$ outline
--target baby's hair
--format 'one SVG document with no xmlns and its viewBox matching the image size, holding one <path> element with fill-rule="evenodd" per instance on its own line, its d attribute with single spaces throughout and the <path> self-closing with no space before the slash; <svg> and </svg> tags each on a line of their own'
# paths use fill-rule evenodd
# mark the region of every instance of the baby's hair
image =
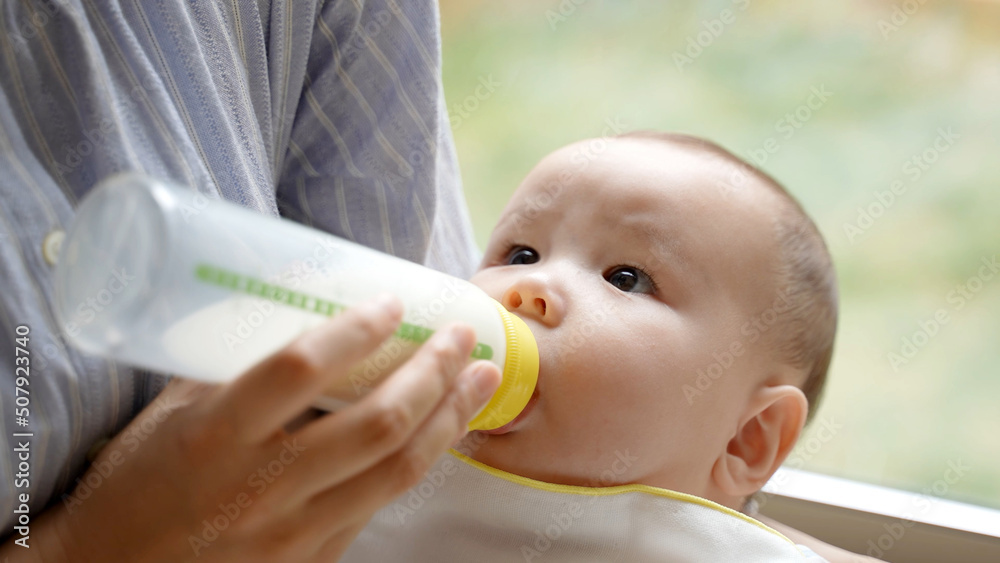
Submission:
<svg viewBox="0 0 1000 563">
<path fill-rule="evenodd" d="M 838 294 L 835 273 L 828 249 L 818 229 L 795 198 L 780 184 L 770 176 L 713 142 L 689 135 L 651 131 L 637 131 L 618 135 L 622 138 L 650 139 L 690 148 L 719 157 L 734 168 L 733 174 L 726 174 L 731 179 L 740 178 L 739 187 L 730 186 L 726 189 L 739 189 L 754 178 L 777 194 L 782 204 L 775 218 L 775 237 L 780 249 L 781 259 L 778 271 L 779 291 L 783 292 L 790 307 L 780 314 L 781 330 L 773 330 L 773 343 L 782 360 L 793 367 L 806 370 L 807 376 L 801 387 L 809 403 L 808 421 L 813 418 L 824 387 L 831 360 L 838 315 Z"/>
</svg>

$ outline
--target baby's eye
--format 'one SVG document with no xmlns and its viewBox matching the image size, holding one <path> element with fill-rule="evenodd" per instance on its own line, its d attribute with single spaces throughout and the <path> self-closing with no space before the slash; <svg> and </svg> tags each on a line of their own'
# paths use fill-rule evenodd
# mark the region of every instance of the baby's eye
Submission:
<svg viewBox="0 0 1000 563">
<path fill-rule="evenodd" d="M 506 260 L 506 264 L 511 265 L 519 265 L 532 264 L 538 262 L 539 256 L 535 250 L 528 247 L 519 246 L 513 248 L 508 254 Z"/>
<path fill-rule="evenodd" d="M 618 266 L 609 271 L 604 277 L 611 285 L 624 292 L 647 293 L 655 293 L 655 284 L 651 277 L 640 268 L 628 266 Z"/>
</svg>

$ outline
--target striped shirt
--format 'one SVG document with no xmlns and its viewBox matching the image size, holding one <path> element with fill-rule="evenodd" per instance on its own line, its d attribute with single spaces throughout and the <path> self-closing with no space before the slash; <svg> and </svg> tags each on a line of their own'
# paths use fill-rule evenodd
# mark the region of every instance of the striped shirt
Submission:
<svg viewBox="0 0 1000 563">
<path fill-rule="evenodd" d="M 467 217 L 442 93 L 438 12 L 434 0 L 119 0 L 15 0 L 0 2 L 0 392 L 0 416 L 7 446 L 0 456 L 0 517 L 6 534 L 13 530 L 16 494 L 30 492 L 30 509 L 36 514 L 74 487 L 93 444 L 116 433 L 161 389 L 165 379 L 80 353 L 69 347 L 57 329 L 50 304 L 57 247 L 79 201 L 98 180 L 116 172 L 136 170 L 216 195 L 268 215 L 281 215 L 386 252 L 462 276 L 470 274 L 477 255 Z M 15 377 L 17 327 L 29 328 L 30 369 L 28 426 L 17 425 Z M 18 460 L 12 448 L 30 441 L 29 487 L 15 487 Z M 33 434 L 29 439 L 11 437 L 18 432 Z"/>
</svg>

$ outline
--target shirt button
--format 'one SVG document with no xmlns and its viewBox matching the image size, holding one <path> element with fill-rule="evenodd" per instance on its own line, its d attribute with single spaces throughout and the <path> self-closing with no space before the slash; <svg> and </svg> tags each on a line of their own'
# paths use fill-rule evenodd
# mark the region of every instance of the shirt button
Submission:
<svg viewBox="0 0 1000 563">
<path fill-rule="evenodd" d="M 42 243 L 42 253 L 45 260 L 50 266 L 54 266 L 58 261 L 60 250 L 65 237 L 65 232 L 61 230 L 53 230 L 45 237 Z"/>
</svg>

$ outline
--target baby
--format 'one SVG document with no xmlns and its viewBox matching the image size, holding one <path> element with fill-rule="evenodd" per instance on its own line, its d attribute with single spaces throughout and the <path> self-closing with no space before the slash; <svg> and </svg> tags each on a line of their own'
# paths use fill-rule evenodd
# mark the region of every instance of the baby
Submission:
<svg viewBox="0 0 1000 563">
<path fill-rule="evenodd" d="M 829 255 L 818 231 L 796 202 L 775 181 L 711 143 L 680 135 L 633 134 L 604 141 L 587 141 L 565 147 L 545 158 L 527 177 L 508 204 L 488 243 L 482 266 L 470 280 L 527 322 L 539 343 L 541 365 L 536 399 L 517 422 L 479 446 L 472 457 L 493 467 L 546 482 L 576 485 L 639 483 L 689 493 L 736 509 L 765 483 L 789 453 L 820 394 L 830 361 L 837 316 L 836 282 Z M 637 459 L 610 483 L 605 472 L 615 461 L 615 451 L 627 451 Z"/>
<path fill-rule="evenodd" d="M 738 512 L 774 473 L 792 449 L 821 393 L 831 357 L 837 316 L 837 288 L 829 253 L 816 227 L 790 195 L 772 179 L 712 143 L 683 135 L 633 132 L 616 138 L 585 141 L 556 150 L 532 170 L 509 202 L 489 240 L 482 265 L 471 281 L 529 324 L 541 350 L 537 392 L 517 420 L 498 430 L 468 435 L 450 458 L 439 463 L 440 484 L 433 478 L 376 516 L 347 556 L 346 561 L 392 556 L 383 547 L 391 525 L 414 526 L 454 509 L 454 518 L 442 520 L 440 534 L 428 527 L 403 553 L 419 553 L 462 538 L 481 537 L 467 546 L 470 560 L 492 561 L 486 554 L 500 548 L 498 560 L 559 560 L 554 544 L 593 541 L 605 531 L 582 516 L 591 511 L 614 528 L 621 519 L 646 528 L 628 543 L 647 543 L 688 521 L 669 519 L 692 510 L 721 536 L 746 533 L 750 543 L 772 530 L 750 530 L 755 522 Z M 492 493 L 503 498 L 478 498 L 467 506 L 443 493 L 463 481 L 443 464 L 472 465 L 487 479 L 505 480 L 498 490 L 472 480 L 464 496 Z M 688 552 L 675 546 L 717 540 L 688 536 L 657 553 L 655 545 L 621 560 L 669 560 L 713 560 L 694 546 Z M 543 515 L 533 531 L 528 524 L 521 539 L 491 537 L 498 530 L 521 526 L 535 506 Z M 621 492 L 640 500 L 612 501 L 595 511 L 588 500 Z M 563 495 L 548 506 L 543 495 Z M 592 560 L 612 560 L 614 549 Z M 585 550 L 565 560 L 587 560 Z M 450 503 L 450 508 L 428 508 L 433 502 Z M 733 560 L 754 560 L 731 552 Z"/>
</svg>

